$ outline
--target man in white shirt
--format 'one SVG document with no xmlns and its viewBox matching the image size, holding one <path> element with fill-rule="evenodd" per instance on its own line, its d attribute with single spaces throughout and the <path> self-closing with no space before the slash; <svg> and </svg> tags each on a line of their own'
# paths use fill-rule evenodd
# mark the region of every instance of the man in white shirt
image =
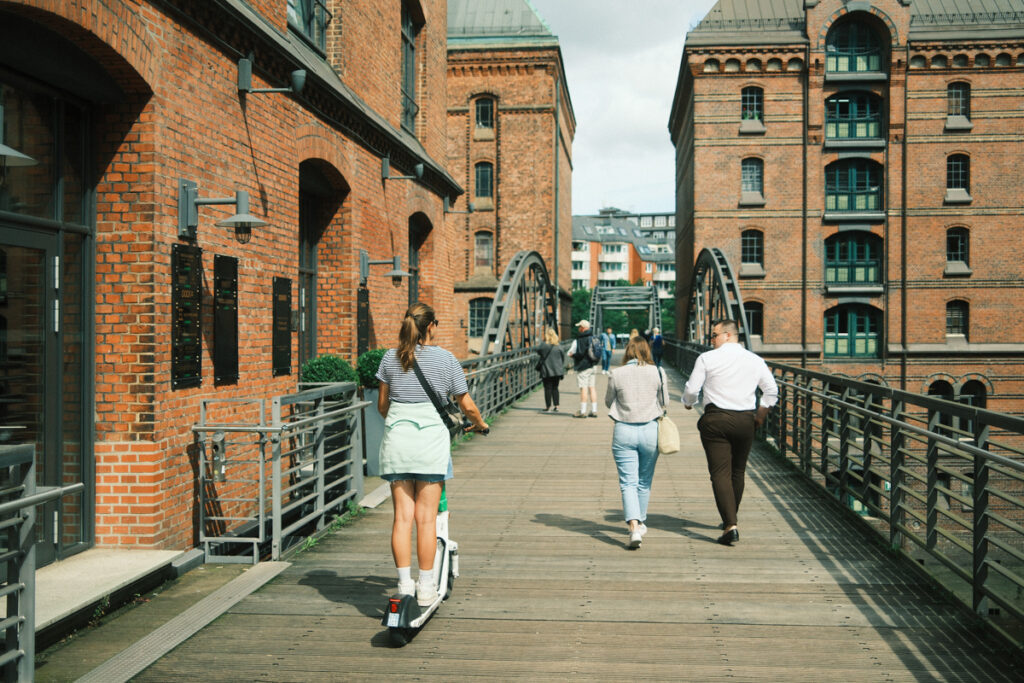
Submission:
<svg viewBox="0 0 1024 683">
<path fill-rule="evenodd" d="M 716 503 L 722 519 L 724 532 L 717 540 L 722 545 L 731 545 L 738 540 L 737 513 L 743 492 L 746 465 L 756 428 L 762 424 L 769 410 L 778 401 L 778 387 L 765 361 L 739 344 L 738 327 L 732 319 L 713 322 L 711 340 L 713 350 L 700 354 L 685 385 L 682 401 L 687 409 L 691 409 L 703 389 L 704 413 L 698 422 L 702 444 L 705 450 Z M 759 406 L 755 392 L 759 387 L 762 393 Z"/>
</svg>

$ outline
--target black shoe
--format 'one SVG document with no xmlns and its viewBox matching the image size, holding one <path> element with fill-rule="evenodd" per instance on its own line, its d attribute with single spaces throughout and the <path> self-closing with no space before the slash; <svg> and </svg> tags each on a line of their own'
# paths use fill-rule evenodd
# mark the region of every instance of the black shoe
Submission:
<svg viewBox="0 0 1024 683">
<path fill-rule="evenodd" d="M 738 542 L 739 538 L 738 529 L 733 529 L 726 532 L 717 539 L 717 543 L 724 545 L 731 546 L 733 543 Z"/>
</svg>

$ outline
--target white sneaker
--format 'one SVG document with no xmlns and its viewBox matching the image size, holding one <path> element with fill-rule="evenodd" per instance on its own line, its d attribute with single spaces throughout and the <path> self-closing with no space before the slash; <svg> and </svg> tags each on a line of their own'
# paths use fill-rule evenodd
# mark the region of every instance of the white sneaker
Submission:
<svg viewBox="0 0 1024 683">
<path fill-rule="evenodd" d="M 639 531 L 641 537 L 645 536 L 648 531 L 648 529 L 645 524 L 641 523 L 638 527 L 638 531 Z"/>
<path fill-rule="evenodd" d="M 432 582 L 429 584 L 425 584 L 417 582 L 416 587 L 416 594 L 417 602 L 420 607 L 427 607 L 433 604 L 438 598 L 436 587 Z"/>
<path fill-rule="evenodd" d="M 407 581 L 399 581 L 397 593 L 400 595 L 415 595 L 416 591 L 416 583 L 411 579 Z"/>
<path fill-rule="evenodd" d="M 640 548 L 642 541 L 642 535 L 639 526 L 636 531 L 631 532 L 629 542 L 629 549 L 636 549 Z"/>
</svg>

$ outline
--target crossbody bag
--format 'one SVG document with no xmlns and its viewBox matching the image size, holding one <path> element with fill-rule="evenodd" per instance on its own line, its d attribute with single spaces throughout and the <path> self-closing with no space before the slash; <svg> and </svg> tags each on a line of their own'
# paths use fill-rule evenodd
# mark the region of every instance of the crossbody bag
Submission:
<svg viewBox="0 0 1024 683">
<path fill-rule="evenodd" d="M 464 428 L 461 409 L 453 402 L 449 401 L 444 405 L 434 390 L 429 384 L 418 364 L 414 358 L 413 369 L 421 385 L 433 404 L 449 433 L 451 441 L 463 434 Z"/>
</svg>

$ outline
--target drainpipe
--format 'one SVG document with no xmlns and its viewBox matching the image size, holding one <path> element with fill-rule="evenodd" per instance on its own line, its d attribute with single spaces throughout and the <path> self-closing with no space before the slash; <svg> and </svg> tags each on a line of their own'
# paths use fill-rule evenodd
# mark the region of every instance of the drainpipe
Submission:
<svg viewBox="0 0 1024 683">
<path fill-rule="evenodd" d="M 803 92 L 802 171 L 802 207 L 801 228 L 802 232 L 801 249 L 801 368 L 807 368 L 807 292 L 808 282 L 807 273 L 808 207 L 808 169 L 807 158 L 808 154 L 809 98 L 809 82 L 811 71 L 810 44 L 805 49 L 805 74 L 802 86 Z"/>
<path fill-rule="evenodd" d="M 900 224 L 901 261 L 900 306 L 901 310 L 900 323 L 900 338 L 901 350 L 900 373 L 900 389 L 906 392 L 907 388 L 907 277 L 907 176 L 908 172 L 907 153 L 908 147 L 907 143 L 908 123 L 907 108 L 908 104 L 909 48 L 909 40 L 905 49 L 904 63 L 903 94 L 904 98 L 903 119 L 903 132 L 901 150 L 901 174 L 902 178 Z"/>
<path fill-rule="evenodd" d="M 560 146 L 559 142 L 560 134 L 560 81 L 556 75 L 554 83 L 555 87 L 554 128 L 554 252 L 553 260 L 554 272 L 553 284 L 555 289 L 556 315 L 556 322 L 560 323 L 560 315 L 561 307 L 559 281 L 559 201 L 560 197 L 559 158 Z"/>
</svg>

